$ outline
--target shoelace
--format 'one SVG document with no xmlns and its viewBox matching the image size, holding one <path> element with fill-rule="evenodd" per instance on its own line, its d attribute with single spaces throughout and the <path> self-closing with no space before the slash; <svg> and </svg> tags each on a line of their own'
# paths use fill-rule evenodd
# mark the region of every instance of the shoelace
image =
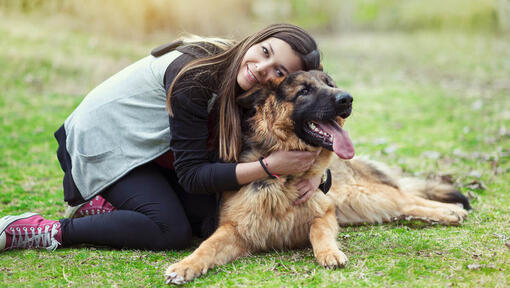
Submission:
<svg viewBox="0 0 510 288">
<path fill-rule="evenodd" d="M 101 214 L 101 209 L 95 209 L 95 211 L 92 207 L 91 209 L 85 209 L 80 211 L 80 215 L 85 216 L 92 215 L 103 214 L 108 212 L 104 209 L 102 209 L 102 213 Z"/>
<path fill-rule="evenodd" d="M 61 243 L 57 241 L 54 237 L 58 233 L 57 224 L 52 225 L 45 225 L 44 232 L 40 226 L 36 229 L 33 227 L 29 228 L 33 236 L 31 237 L 26 227 L 23 228 L 23 232 L 18 226 L 17 229 L 11 228 L 13 240 L 10 248 L 46 248 L 47 250 L 54 251 Z M 24 231 L 24 237 L 22 236 Z M 16 231 L 18 233 L 16 236 Z"/>
</svg>

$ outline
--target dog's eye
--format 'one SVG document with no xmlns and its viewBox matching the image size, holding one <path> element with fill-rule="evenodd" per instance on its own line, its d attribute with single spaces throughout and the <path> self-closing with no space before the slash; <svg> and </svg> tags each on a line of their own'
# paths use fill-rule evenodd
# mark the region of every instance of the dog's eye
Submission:
<svg viewBox="0 0 510 288">
<path fill-rule="evenodd" d="M 302 96 L 307 95 L 309 94 L 309 90 L 308 88 L 304 88 L 302 89 L 298 92 L 297 96 Z"/>
<path fill-rule="evenodd" d="M 334 88 L 335 86 L 329 79 L 325 79 L 327 80 L 325 81 L 327 86 L 332 87 Z"/>
</svg>

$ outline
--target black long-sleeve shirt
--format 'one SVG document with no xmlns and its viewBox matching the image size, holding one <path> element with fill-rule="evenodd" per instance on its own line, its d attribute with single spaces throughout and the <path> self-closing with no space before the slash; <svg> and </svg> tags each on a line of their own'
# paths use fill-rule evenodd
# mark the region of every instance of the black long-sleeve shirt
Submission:
<svg viewBox="0 0 510 288">
<path fill-rule="evenodd" d="M 180 183 L 187 192 L 195 194 L 207 194 L 239 189 L 241 187 L 238 183 L 235 171 L 236 163 L 223 163 L 219 161 L 217 148 L 211 150 L 208 146 L 210 132 L 208 123 L 210 116 L 208 112 L 208 106 L 214 89 L 205 88 L 203 84 L 198 85 L 192 81 L 178 81 L 174 88 L 171 100 L 173 115 L 169 119 L 171 135 L 170 148 L 174 155 L 174 167 Z M 183 54 L 168 66 L 164 78 L 167 94 L 172 81 L 182 68 L 196 57 L 192 51 L 179 49 Z"/>
</svg>

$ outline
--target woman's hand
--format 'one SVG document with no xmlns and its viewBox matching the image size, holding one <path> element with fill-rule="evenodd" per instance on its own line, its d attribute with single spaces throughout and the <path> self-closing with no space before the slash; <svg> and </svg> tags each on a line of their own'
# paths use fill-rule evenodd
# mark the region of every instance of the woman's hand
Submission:
<svg viewBox="0 0 510 288">
<path fill-rule="evenodd" d="M 299 205 L 307 201 L 313 194 L 318 188 L 321 182 L 322 177 L 321 176 L 317 176 L 309 179 L 303 179 L 299 181 L 296 185 L 296 187 L 298 191 L 300 196 L 299 197 L 294 203 L 294 205 Z"/>
<path fill-rule="evenodd" d="M 273 174 L 281 175 L 298 174 L 309 170 L 320 153 L 320 150 L 316 152 L 294 151 L 280 151 L 274 152 L 264 159 L 269 172 Z M 238 163 L 236 166 L 235 171 L 238 184 L 243 185 L 247 184 L 259 179 L 267 178 L 268 176 L 258 160 L 253 162 L 243 163 Z"/>
<path fill-rule="evenodd" d="M 265 158 L 265 162 L 269 171 L 273 174 L 281 175 L 298 174 L 306 171 L 310 169 L 314 163 L 319 154 L 321 150 L 316 151 L 318 152 L 294 151 L 277 151 L 272 153 L 267 157 Z"/>
</svg>

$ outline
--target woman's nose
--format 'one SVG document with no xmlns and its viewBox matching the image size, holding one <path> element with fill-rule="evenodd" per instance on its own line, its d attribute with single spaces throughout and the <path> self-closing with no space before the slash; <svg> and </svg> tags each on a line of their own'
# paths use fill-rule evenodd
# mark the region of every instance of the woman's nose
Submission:
<svg viewBox="0 0 510 288">
<path fill-rule="evenodd" d="M 271 65 L 270 61 L 261 61 L 263 62 L 258 62 L 260 63 L 256 66 L 258 74 L 265 80 L 266 76 L 267 77 L 269 69 L 271 66 Z"/>
</svg>

